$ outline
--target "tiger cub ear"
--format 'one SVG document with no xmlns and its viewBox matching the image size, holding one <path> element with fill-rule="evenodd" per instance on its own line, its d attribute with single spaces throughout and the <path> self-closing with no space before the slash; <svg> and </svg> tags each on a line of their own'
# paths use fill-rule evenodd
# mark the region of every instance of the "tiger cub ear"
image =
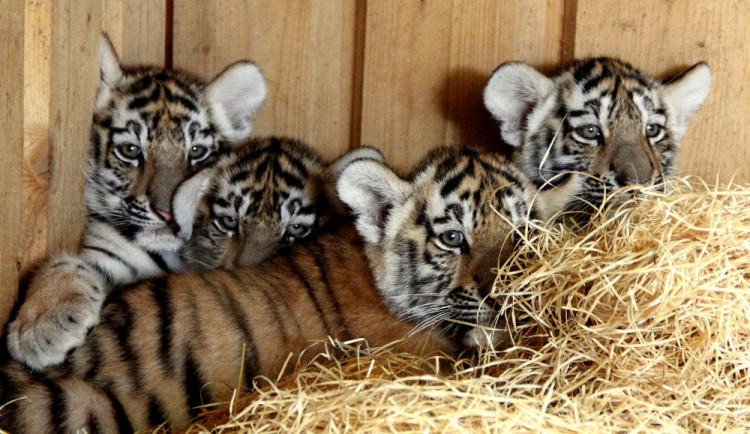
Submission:
<svg viewBox="0 0 750 434">
<path fill-rule="evenodd" d="M 385 158 L 381 152 L 376 149 L 369 146 L 361 146 L 351 150 L 336 160 L 328 166 L 327 171 L 334 178 L 334 184 L 345 168 L 353 162 L 359 160 L 365 160 L 367 159 L 376 161 L 385 164 Z"/>
<path fill-rule="evenodd" d="M 206 97 L 211 109 L 212 116 L 219 130 L 229 141 L 236 143 L 245 139 L 250 133 L 252 129 L 250 119 L 259 109 L 267 93 L 266 82 L 259 68 L 254 63 L 243 61 L 231 65 L 216 77 L 208 86 L 206 90 Z"/>
<path fill-rule="evenodd" d="M 367 243 L 374 244 L 379 243 L 383 236 L 386 222 L 391 211 L 405 201 L 410 194 L 412 189 L 411 184 L 403 180 L 384 164 L 373 160 L 362 160 L 353 162 L 345 168 L 339 177 L 337 184 L 337 191 L 341 200 L 350 207 L 354 215 L 357 231 Z"/>
<path fill-rule="evenodd" d="M 705 99 L 709 91 L 711 82 L 711 69 L 706 63 L 700 62 L 689 68 L 676 77 L 666 82 L 664 86 L 664 93 L 666 98 L 670 101 L 674 116 L 674 121 L 678 129 L 683 129 L 688 120 L 700 107 Z"/>
<path fill-rule="evenodd" d="M 361 160 L 373 160 L 381 163 L 385 163 L 385 157 L 377 149 L 367 146 L 363 146 L 351 150 L 333 162 L 329 164 L 318 179 L 322 187 L 320 188 L 325 208 L 324 212 L 319 213 L 318 224 L 324 226 L 332 222 L 338 222 L 339 220 L 347 217 L 347 211 L 340 199 L 336 190 L 336 186 L 341 174 L 351 163 Z"/>
<path fill-rule="evenodd" d="M 123 72 L 115 50 L 106 34 L 102 32 L 100 40 L 99 62 L 100 68 L 100 76 L 96 101 L 96 110 L 101 110 L 109 103 L 111 90 L 115 88 L 123 76 Z"/>
<path fill-rule="evenodd" d="M 552 80 L 545 76 L 529 65 L 517 62 L 510 62 L 501 65 L 494 71 L 487 84 L 484 91 L 484 102 L 485 106 L 495 119 L 500 121 L 501 134 L 504 141 L 513 146 L 519 147 L 522 143 L 524 127 L 523 123 L 525 115 L 549 93 L 553 86 Z"/>
<path fill-rule="evenodd" d="M 178 236 L 184 240 L 188 240 L 191 236 L 199 206 L 204 196 L 211 185 L 211 182 L 215 175 L 216 170 L 212 168 L 206 168 L 184 182 L 179 186 L 174 196 L 172 203 L 174 219 L 179 228 Z"/>
</svg>

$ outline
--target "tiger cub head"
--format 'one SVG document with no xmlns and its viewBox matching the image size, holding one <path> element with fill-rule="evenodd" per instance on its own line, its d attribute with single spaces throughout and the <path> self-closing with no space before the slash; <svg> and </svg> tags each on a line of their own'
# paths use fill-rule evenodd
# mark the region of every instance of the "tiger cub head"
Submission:
<svg viewBox="0 0 750 434">
<path fill-rule="evenodd" d="M 207 84 L 177 72 L 158 68 L 123 69 L 108 39 L 103 34 L 100 46 L 100 77 L 95 107 L 86 191 L 86 200 L 90 218 L 109 223 L 134 244 L 149 251 L 160 252 L 176 251 L 183 242 L 175 235 L 171 201 L 177 185 L 213 161 L 222 150 L 246 138 L 251 130 L 250 118 L 259 108 L 266 94 L 265 81 L 258 67 L 248 61 L 233 64 Z"/>
<path fill-rule="evenodd" d="M 514 62 L 503 64 L 493 73 L 484 91 L 485 106 L 500 123 L 501 135 L 505 142 L 520 149 L 517 154 L 519 165 L 536 186 L 546 191 L 547 203 L 558 210 L 581 210 L 590 205 L 598 206 L 606 193 L 627 185 L 656 183 L 675 170 L 680 139 L 685 135 L 687 120 L 698 110 L 708 93 L 711 79 L 711 69 L 704 63 L 696 64 L 674 79 L 662 82 L 646 76 L 626 63 L 613 58 L 597 58 L 576 62 L 549 78 L 526 64 Z"/>
<path fill-rule="evenodd" d="M 357 230 L 364 242 L 366 251 L 378 290 L 393 313 L 416 324 L 416 330 L 432 327 L 468 347 L 489 343 L 498 344 L 507 336 L 498 318 L 498 304 L 489 295 L 493 286 L 496 270 L 510 253 L 515 243 L 516 228 L 537 215 L 531 205 L 535 190 L 526 177 L 500 154 L 463 147 L 436 149 L 404 180 L 384 165 L 373 161 L 354 162 L 344 170 L 337 184 L 339 196 L 352 210 Z"/>
<path fill-rule="evenodd" d="M 192 270 L 204 270 L 216 268 L 230 269 L 236 266 L 247 266 L 261 262 L 281 249 L 313 234 L 329 221 L 342 206 L 335 204 L 339 200 L 328 191 L 344 167 L 357 159 L 366 158 L 383 161 L 383 156 L 376 150 L 366 147 L 355 149 L 327 167 L 312 149 L 300 142 L 286 138 L 271 137 L 251 140 L 220 156 L 212 165 L 186 181 L 178 190 L 174 199 L 175 218 L 180 228 L 179 234 L 186 242 L 180 252 L 185 267 Z"/>
</svg>

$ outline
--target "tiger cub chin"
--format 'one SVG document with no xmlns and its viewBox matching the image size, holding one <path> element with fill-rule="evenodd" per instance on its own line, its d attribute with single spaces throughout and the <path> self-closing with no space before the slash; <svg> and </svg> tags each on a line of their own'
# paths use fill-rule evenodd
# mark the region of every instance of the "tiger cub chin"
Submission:
<svg viewBox="0 0 750 434">
<path fill-rule="evenodd" d="M 359 237 L 328 233 L 295 245 L 259 265 L 201 273 L 174 274 L 117 291 L 106 301 L 101 321 L 62 365 L 34 375 L 15 362 L 0 367 L 0 394 L 6 402 L 21 396 L 27 397 L 0 407 L 0 428 L 15 432 L 120 431 L 144 430 L 166 420 L 174 429 L 186 425 L 199 411 L 200 404 L 230 399 L 233 388 L 251 388 L 253 378 L 261 374 L 272 378 L 281 370 L 289 354 L 312 358 L 327 335 L 342 340 L 365 338 L 371 345 L 383 345 L 408 336 L 397 348 L 419 354 L 456 351 L 465 348 L 499 343 L 506 338 L 504 323 L 497 316 L 497 303 L 489 296 L 494 280 L 493 271 L 512 247 L 514 228 L 536 214 L 528 205 L 535 191 L 518 170 L 498 154 L 463 148 L 446 148 L 435 151 L 404 180 L 379 161 L 350 158 L 334 166 L 339 198 L 351 209 Z M 245 169 L 227 166 L 178 192 L 174 209 L 188 217 L 181 222 L 184 229 L 192 223 L 192 237 L 225 237 L 226 261 L 241 264 L 244 256 L 255 254 L 242 233 L 241 215 L 226 211 L 228 207 L 242 210 L 258 192 L 234 186 L 233 177 L 242 177 Z M 294 225 L 304 221 L 301 214 L 276 227 L 276 233 L 295 231 Z M 296 199 L 290 194 L 285 205 L 300 210 L 308 205 L 291 205 Z M 288 185 L 296 182 L 281 176 Z"/>
<path fill-rule="evenodd" d="M 712 73 L 706 63 L 698 63 L 674 78 L 666 81 L 659 81 L 646 76 L 625 62 L 611 58 L 596 58 L 575 62 L 549 78 L 526 64 L 515 62 L 503 64 L 493 73 L 484 91 L 485 106 L 500 123 L 500 132 L 505 142 L 518 148 L 516 162 L 537 187 L 545 192 L 545 201 L 552 211 L 590 211 L 601 204 L 604 196 L 621 187 L 638 184 L 648 185 L 661 182 L 664 175 L 672 174 L 676 166 L 680 140 L 686 132 L 687 121 L 698 109 L 708 94 Z"/>
<path fill-rule="evenodd" d="M 245 139 L 251 131 L 250 117 L 258 110 L 266 94 L 265 80 L 257 66 L 248 62 L 236 62 L 207 84 L 177 72 L 156 68 L 123 69 L 108 39 L 103 34 L 100 46 L 100 78 L 94 111 L 90 153 L 85 190 L 87 221 L 80 249 L 73 254 L 56 254 L 40 266 L 31 276 L 14 321 L 8 327 L 8 349 L 14 358 L 37 370 L 61 362 L 70 349 L 82 343 L 89 328 L 97 323 L 103 299 L 113 288 L 180 270 L 181 262 L 177 253 L 183 242 L 175 233 L 171 201 L 175 190 L 182 181 L 212 162 L 220 152 Z"/>
</svg>

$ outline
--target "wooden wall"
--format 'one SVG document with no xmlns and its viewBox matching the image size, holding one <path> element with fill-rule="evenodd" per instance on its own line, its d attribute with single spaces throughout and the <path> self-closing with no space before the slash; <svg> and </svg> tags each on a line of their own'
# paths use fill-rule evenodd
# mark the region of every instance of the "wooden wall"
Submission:
<svg viewBox="0 0 750 434">
<path fill-rule="evenodd" d="M 75 249 L 84 224 L 83 175 L 96 82 L 98 38 L 102 29 L 108 33 L 125 64 L 157 64 L 184 69 L 208 79 L 235 60 L 252 59 L 260 65 L 269 83 L 269 96 L 255 121 L 255 135 L 288 135 L 308 141 L 330 159 L 355 145 L 368 144 L 380 148 L 398 169 L 406 169 L 432 147 L 446 143 L 473 143 L 491 147 L 501 147 L 496 126 L 482 105 L 482 90 L 492 70 L 503 61 L 522 60 L 549 71 L 571 59 L 594 55 L 617 55 L 649 73 L 665 77 L 704 59 L 713 67 L 714 81 L 707 101 L 693 120 L 683 147 L 680 172 L 750 182 L 750 88 L 746 85 L 744 59 L 750 55 L 749 2 L 744 0 L 632 0 L 625 2 L 590 0 L 223 0 L 0 0 L 0 121 L 2 148 L 0 155 L 0 284 L 0 324 L 4 323 L 15 297 L 18 278 L 52 249 Z"/>
</svg>

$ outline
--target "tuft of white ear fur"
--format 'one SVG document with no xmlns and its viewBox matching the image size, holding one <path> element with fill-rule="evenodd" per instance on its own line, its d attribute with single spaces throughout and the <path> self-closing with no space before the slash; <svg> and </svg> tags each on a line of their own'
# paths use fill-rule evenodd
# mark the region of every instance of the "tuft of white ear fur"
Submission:
<svg viewBox="0 0 750 434">
<path fill-rule="evenodd" d="M 411 185 L 403 180 L 384 164 L 373 160 L 359 160 L 351 163 L 342 172 L 337 183 L 337 191 L 340 199 L 351 208 L 354 214 L 356 227 L 360 235 L 368 244 L 377 244 L 382 238 L 384 232 L 386 211 L 403 203 L 408 197 L 411 192 Z"/>
<path fill-rule="evenodd" d="M 250 62 L 239 62 L 230 66 L 216 77 L 208 86 L 206 90 L 206 96 L 214 119 L 220 132 L 229 140 L 234 143 L 244 140 L 250 133 L 253 128 L 249 118 L 257 112 L 266 96 L 267 90 L 266 83 L 262 73 L 256 65 Z"/>
<path fill-rule="evenodd" d="M 691 116 L 699 109 L 706 97 L 709 91 L 711 82 L 711 69 L 706 63 L 701 62 L 694 65 L 670 82 L 665 84 L 664 89 L 665 96 L 670 102 L 674 113 L 676 126 L 679 129 L 683 129 Z"/>
<path fill-rule="evenodd" d="M 106 34 L 102 33 L 100 41 L 100 51 L 99 55 L 100 71 L 100 80 L 110 87 L 114 86 L 119 82 L 123 75 L 123 73 L 115 50 Z"/>
<path fill-rule="evenodd" d="M 484 91 L 484 102 L 485 106 L 495 119 L 500 121 L 501 134 L 504 141 L 513 146 L 521 146 L 523 140 L 524 118 L 534 106 L 538 104 L 551 91 L 553 84 L 552 80 L 545 76 L 529 65 L 517 62 L 509 62 L 500 66 L 494 71 L 487 84 Z"/>
<path fill-rule="evenodd" d="M 96 110 L 101 110 L 107 105 L 111 97 L 111 90 L 116 87 L 123 76 L 123 72 L 116 53 L 109 39 L 105 33 L 102 33 L 100 40 L 99 62 L 100 66 L 100 76 L 96 101 Z"/>
<path fill-rule="evenodd" d="M 354 161 L 369 159 L 385 164 L 385 158 L 381 152 L 374 148 L 367 146 L 361 146 L 352 150 L 351 150 L 336 160 L 330 165 L 328 170 L 334 180 L 338 178 L 343 170 Z"/>
<path fill-rule="evenodd" d="M 172 201 L 172 206 L 174 218 L 179 227 L 179 231 L 178 236 L 187 241 L 191 236 L 195 218 L 200 202 L 211 184 L 211 180 L 215 175 L 215 170 L 211 168 L 206 168 L 182 183 L 178 188 Z"/>
</svg>

